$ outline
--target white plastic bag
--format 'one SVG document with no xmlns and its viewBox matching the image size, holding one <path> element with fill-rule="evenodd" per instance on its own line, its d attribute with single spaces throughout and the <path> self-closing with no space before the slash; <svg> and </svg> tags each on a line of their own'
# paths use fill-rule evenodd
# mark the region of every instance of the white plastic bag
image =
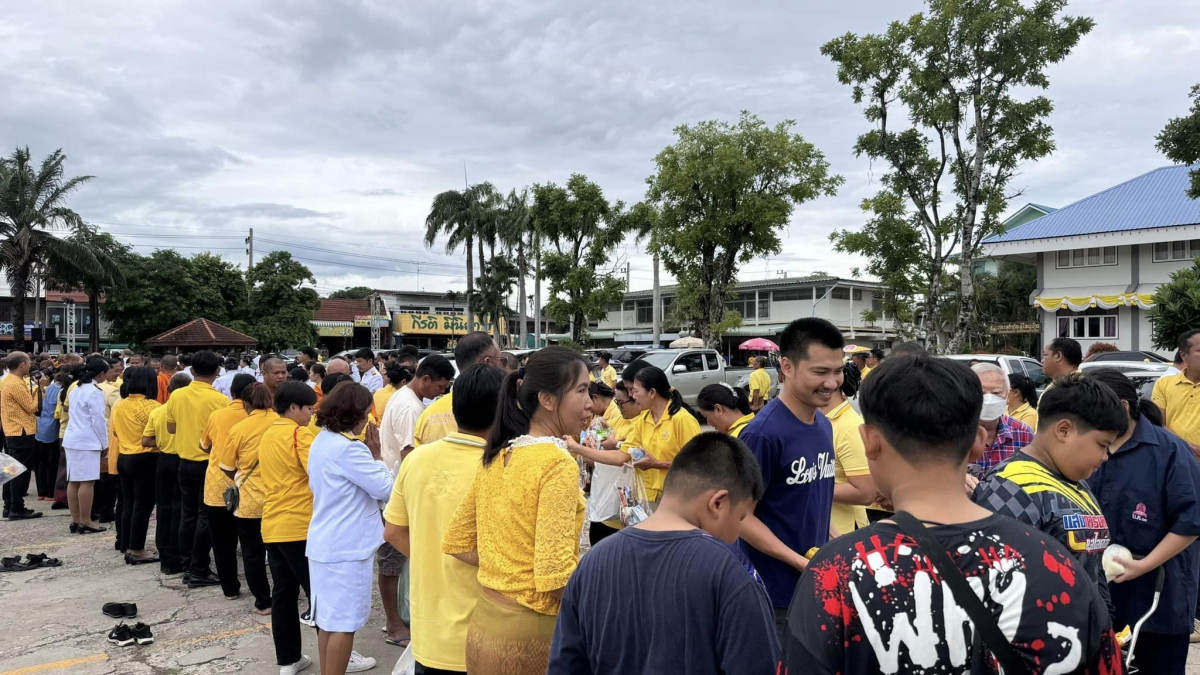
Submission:
<svg viewBox="0 0 1200 675">
<path fill-rule="evenodd" d="M 17 477 L 27 470 L 25 466 L 10 455 L 0 451 L 0 486 Z"/>
<path fill-rule="evenodd" d="M 410 642 L 396 663 L 392 671 L 392 675 L 414 675 L 416 665 L 415 658 L 412 653 L 412 644 Z"/>
<path fill-rule="evenodd" d="M 620 519 L 624 527 L 630 527 L 647 519 L 652 514 L 651 504 L 641 476 L 639 471 L 628 465 L 622 468 L 628 474 L 622 476 L 619 484 L 616 488 L 620 501 Z"/>
</svg>

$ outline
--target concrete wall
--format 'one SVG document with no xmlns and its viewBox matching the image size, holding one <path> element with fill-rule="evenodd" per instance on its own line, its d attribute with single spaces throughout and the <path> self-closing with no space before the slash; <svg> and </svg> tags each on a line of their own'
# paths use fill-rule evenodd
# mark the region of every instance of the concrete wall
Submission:
<svg viewBox="0 0 1200 675">
<path fill-rule="evenodd" d="M 1057 251 L 1047 251 L 1043 257 L 1043 295 L 1053 295 L 1056 288 L 1078 288 L 1121 285 L 1127 285 L 1131 282 L 1132 266 L 1131 246 L 1117 246 L 1117 265 L 1075 268 L 1057 268 Z"/>
<path fill-rule="evenodd" d="M 787 323 L 798 318 L 813 316 L 825 318 L 838 325 L 860 327 L 864 326 L 861 316 L 862 310 L 872 308 L 872 290 L 862 289 L 862 300 L 835 300 L 829 297 L 819 302 L 812 300 L 801 300 L 776 302 L 772 299 L 769 309 L 769 318 L 744 319 L 744 325 Z M 599 322 L 597 330 L 617 330 L 650 327 L 650 321 L 638 323 L 635 300 L 625 300 L 625 311 L 610 309 L 608 316 Z M 891 328 L 893 321 L 880 319 L 874 326 L 885 328 Z M 771 291 L 759 291 L 760 299 L 766 296 Z"/>
</svg>

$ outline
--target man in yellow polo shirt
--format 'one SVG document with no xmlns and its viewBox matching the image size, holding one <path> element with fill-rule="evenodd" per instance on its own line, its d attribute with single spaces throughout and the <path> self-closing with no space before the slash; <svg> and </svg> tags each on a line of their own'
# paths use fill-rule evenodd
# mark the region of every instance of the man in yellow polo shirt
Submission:
<svg viewBox="0 0 1200 675">
<path fill-rule="evenodd" d="M 414 433 L 415 447 L 438 440 L 457 430 L 452 409 L 452 391 L 432 402 L 418 418 Z M 459 340 L 454 352 L 455 363 L 460 373 L 476 363 L 499 367 L 503 361 L 503 356 L 491 336 L 480 330 L 468 334 Z"/>
<path fill-rule="evenodd" d="M 167 431 L 165 405 L 159 405 L 150 414 L 142 439 L 143 446 L 157 450 L 159 455 L 155 476 L 155 504 L 156 514 L 155 545 L 159 555 L 161 572 L 168 576 L 184 574 L 184 556 L 179 548 L 180 496 L 178 477 L 179 458 L 174 444 L 175 436 Z M 191 379 L 185 374 L 178 373 L 168 379 L 166 395 L 190 385 Z"/>
<path fill-rule="evenodd" d="M 454 385 L 454 400 L 452 412 L 457 430 L 414 450 L 402 463 L 385 512 L 385 539 L 410 560 L 411 588 L 411 646 L 415 660 L 427 670 L 466 672 L 465 659 L 467 629 L 480 589 L 477 579 L 479 569 L 442 553 L 441 542 L 455 511 L 473 482 L 490 429 L 504 374 L 500 369 L 477 363 L 461 373 Z"/>
<path fill-rule="evenodd" d="M 211 542 L 207 516 L 202 506 L 204 487 L 209 457 L 201 448 L 201 439 L 210 414 L 229 406 L 229 400 L 212 386 L 221 365 L 221 360 L 213 351 L 203 350 L 192 356 L 192 384 L 174 392 L 165 406 L 165 419 L 168 433 L 175 436 L 174 446 L 179 456 L 180 523 L 179 532 L 179 551 L 184 560 L 185 575 L 184 582 L 190 588 L 218 585 L 219 581 L 209 567 Z"/>
<path fill-rule="evenodd" d="M 1160 378 L 1155 384 L 1152 397 L 1153 401 L 1164 413 L 1165 427 L 1188 443 L 1195 455 L 1200 459 L 1200 328 L 1184 332 L 1179 339 L 1179 350 L 1183 365 L 1183 371 L 1177 374 Z"/>
<path fill-rule="evenodd" d="M 768 361 L 766 357 L 754 357 L 753 362 L 754 369 L 749 377 L 749 385 L 750 405 L 752 410 L 758 411 L 766 404 L 770 397 L 770 377 L 766 370 L 766 366 Z"/>
</svg>

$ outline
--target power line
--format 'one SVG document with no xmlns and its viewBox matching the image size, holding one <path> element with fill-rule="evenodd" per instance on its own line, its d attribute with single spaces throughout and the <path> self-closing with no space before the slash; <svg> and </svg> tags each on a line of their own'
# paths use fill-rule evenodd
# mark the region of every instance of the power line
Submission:
<svg viewBox="0 0 1200 675">
<path fill-rule="evenodd" d="M 298 244 L 261 237 L 257 239 L 262 242 L 326 253 L 342 255 L 352 255 L 358 258 L 384 261 L 389 262 L 421 265 L 435 267 L 453 268 L 457 269 L 459 266 L 446 263 L 433 263 L 421 261 L 400 259 L 382 256 L 376 256 L 365 254 L 349 253 L 349 252 Z"/>
<path fill-rule="evenodd" d="M 243 237 L 235 235 L 210 235 L 202 233 L 190 234 L 145 234 L 125 233 L 109 232 L 109 235 L 132 238 L 159 238 L 166 239 L 193 238 L 200 236 L 209 239 L 239 239 Z"/>
<path fill-rule="evenodd" d="M 212 251 L 224 250 L 237 251 L 245 250 L 240 247 L 218 247 L 196 246 L 180 246 L 174 245 L 166 246 L 162 246 L 154 244 L 129 244 L 133 247 L 143 247 L 159 249 L 202 249 Z"/>
<path fill-rule="evenodd" d="M 315 259 L 293 255 L 293 258 L 303 261 L 323 264 L 338 267 L 349 267 L 379 271 L 390 272 L 394 274 L 412 275 L 419 274 L 414 272 L 382 267 L 359 265 L 337 261 L 331 261 Z M 432 276 L 456 277 L 456 274 L 451 274 L 432 272 L 426 272 L 421 274 Z"/>
</svg>

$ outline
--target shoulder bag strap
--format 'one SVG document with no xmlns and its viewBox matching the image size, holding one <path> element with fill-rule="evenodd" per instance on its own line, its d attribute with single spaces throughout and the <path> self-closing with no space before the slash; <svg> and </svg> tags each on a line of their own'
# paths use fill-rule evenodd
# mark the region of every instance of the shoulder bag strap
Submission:
<svg viewBox="0 0 1200 675">
<path fill-rule="evenodd" d="M 252 473 L 256 470 L 259 465 L 259 461 L 256 461 L 243 477 L 241 481 L 238 485 L 239 489 L 246 482 Z"/>
<path fill-rule="evenodd" d="M 995 619 L 972 589 L 962 572 L 954 563 L 945 549 L 922 523 L 909 513 L 901 511 L 894 514 L 891 518 L 905 534 L 909 535 L 926 555 L 949 587 L 954 598 L 967 613 L 985 645 L 1002 666 L 1005 675 L 1027 675 L 1029 670 L 1003 633 Z"/>
</svg>

